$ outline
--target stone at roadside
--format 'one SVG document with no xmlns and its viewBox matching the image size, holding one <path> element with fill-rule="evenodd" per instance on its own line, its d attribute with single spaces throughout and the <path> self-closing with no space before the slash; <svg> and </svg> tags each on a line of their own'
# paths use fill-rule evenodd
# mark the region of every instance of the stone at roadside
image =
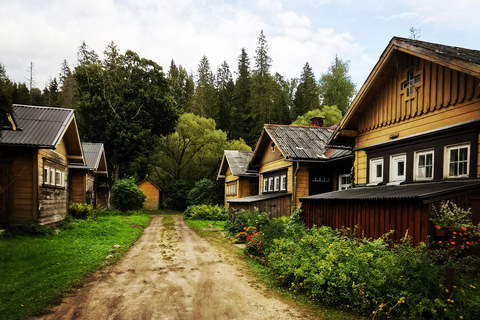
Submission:
<svg viewBox="0 0 480 320">
<path fill-rule="evenodd" d="M 108 250 L 108 252 L 114 254 L 112 253 L 116 253 L 116 250 L 115 249 L 112 249 Z"/>
<path fill-rule="evenodd" d="M 113 257 L 113 255 L 110 255 L 106 256 L 107 261 L 108 259 L 112 259 Z"/>
<path fill-rule="evenodd" d="M 114 245 L 113 248 L 115 249 L 119 249 L 120 247 L 120 245 Z"/>
</svg>

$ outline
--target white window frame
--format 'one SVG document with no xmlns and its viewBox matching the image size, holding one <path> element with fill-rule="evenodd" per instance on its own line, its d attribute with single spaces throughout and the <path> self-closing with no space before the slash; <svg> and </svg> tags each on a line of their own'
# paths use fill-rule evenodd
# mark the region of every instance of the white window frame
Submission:
<svg viewBox="0 0 480 320">
<path fill-rule="evenodd" d="M 50 167 L 48 166 L 44 166 L 43 177 L 43 184 L 45 185 L 49 185 L 50 183 Z"/>
<path fill-rule="evenodd" d="M 406 154 L 397 154 L 399 155 L 394 155 L 390 157 L 390 182 L 402 182 L 406 180 L 406 173 L 407 163 Z M 399 175 L 398 170 L 398 164 L 400 163 L 403 162 L 403 175 Z"/>
<path fill-rule="evenodd" d="M 350 175 L 351 174 L 342 174 L 338 176 L 338 190 L 343 190 L 351 188 Z M 347 178 L 347 183 L 344 183 L 342 182 L 343 178 Z"/>
<path fill-rule="evenodd" d="M 284 174 L 282 176 L 281 174 L 280 185 L 280 189 L 281 191 L 285 191 L 287 188 L 287 176 L 288 175 Z"/>
<path fill-rule="evenodd" d="M 274 179 L 273 177 L 269 177 L 268 180 L 268 190 L 269 192 L 273 192 L 274 190 Z"/>
<path fill-rule="evenodd" d="M 470 162 L 470 144 L 468 143 L 464 143 L 460 144 L 445 146 L 444 167 L 444 178 L 464 178 L 469 176 L 470 168 L 469 166 Z M 452 150 L 458 150 L 463 149 L 466 148 L 467 150 L 467 156 L 466 160 L 464 160 L 466 163 L 466 173 L 462 174 L 458 174 L 457 170 L 457 175 L 451 175 L 450 172 L 451 159 L 450 159 Z M 457 169 L 458 171 L 458 166 Z"/>
<path fill-rule="evenodd" d="M 264 193 L 268 192 L 268 178 L 264 178 L 263 181 L 263 191 Z"/>
<path fill-rule="evenodd" d="M 279 191 L 280 189 L 280 176 L 275 176 L 274 179 L 274 191 Z"/>
<path fill-rule="evenodd" d="M 371 184 L 378 183 L 382 183 L 383 181 L 384 162 L 384 158 L 373 158 L 375 159 L 370 159 L 370 168 L 369 181 Z M 381 164 L 381 175 L 379 178 L 377 175 L 377 166 Z"/>
<path fill-rule="evenodd" d="M 55 185 L 55 178 L 56 178 L 55 174 L 56 172 L 55 168 L 52 168 L 51 166 L 50 171 L 50 185 L 56 186 Z"/>
<path fill-rule="evenodd" d="M 433 180 L 434 176 L 434 166 L 435 162 L 434 151 L 433 149 L 428 149 L 430 150 L 417 151 L 414 156 L 415 160 L 414 165 L 414 180 L 418 181 L 422 181 Z M 419 167 L 419 159 L 421 156 L 425 156 L 429 155 L 430 153 L 432 157 L 432 165 L 431 163 L 432 171 L 432 176 L 430 177 L 419 177 L 420 168 Z"/>
</svg>

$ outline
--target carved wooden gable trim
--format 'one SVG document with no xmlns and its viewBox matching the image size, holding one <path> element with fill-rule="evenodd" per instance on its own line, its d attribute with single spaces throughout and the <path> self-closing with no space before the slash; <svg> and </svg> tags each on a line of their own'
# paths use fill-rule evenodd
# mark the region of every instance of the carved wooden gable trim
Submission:
<svg viewBox="0 0 480 320">
<path fill-rule="evenodd" d="M 358 125 L 358 131 L 362 133 L 411 119 L 444 108 L 480 98 L 480 79 L 426 60 L 408 55 L 398 55 L 394 57 L 397 69 L 388 79 L 370 103 Z"/>
</svg>

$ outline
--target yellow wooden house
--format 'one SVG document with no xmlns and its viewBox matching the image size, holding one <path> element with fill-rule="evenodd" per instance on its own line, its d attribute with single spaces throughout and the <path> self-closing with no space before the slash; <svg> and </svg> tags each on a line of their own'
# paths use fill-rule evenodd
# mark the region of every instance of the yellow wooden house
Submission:
<svg viewBox="0 0 480 320">
<path fill-rule="evenodd" d="M 327 148 L 327 142 L 335 129 L 323 127 L 323 117 L 313 117 L 309 127 L 266 124 L 263 129 L 248 165 L 248 171 L 258 173 L 258 195 L 226 199 L 232 211 L 241 209 L 250 210 L 257 208 L 261 211 L 269 213 L 274 217 L 289 216 L 300 203 L 300 198 L 310 195 L 349 187 L 349 179 L 352 163 L 350 150 Z"/>
<path fill-rule="evenodd" d="M 360 225 L 359 232 L 366 236 L 380 235 L 395 228 L 397 240 L 408 230 L 416 242 L 425 241 L 432 231 L 429 219 L 432 204 L 441 200 L 451 200 L 462 206 L 473 209 L 475 222 L 480 222 L 480 163 L 479 150 L 480 118 L 480 51 L 461 48 L 415 40 L 394 37 L 390 42 L 331 137 L 329 144 L 353 147 L 354 154 L 354 188 L 345 191 L 328 193 L 303 199 L 307 226 L 322 223 L 335 227 Z"/>
<path fill-rule="evenodd" d="M 4 225 L 36 223 L 43 224 L 54 224 L 66 218 L 68 198 L 68 165 L 72 163 L 85 164 L 73 109 L 67 109 L 18 105 L 13 105 L 13 113 L 7 126 L 2 129 L 2 136 L 0 140 L 0 224 Z"/>
<path fill-rule="evenodd" d="M 146 195 L 146 199 L 144 205 L 144 209 L 149 210 L 157 210 L 161 209 L 162 205 L 162 191 L 160 187 L 159 187 L 147 176 L 146 178 L 137 184 L 138 188 Z"/>
</svg>

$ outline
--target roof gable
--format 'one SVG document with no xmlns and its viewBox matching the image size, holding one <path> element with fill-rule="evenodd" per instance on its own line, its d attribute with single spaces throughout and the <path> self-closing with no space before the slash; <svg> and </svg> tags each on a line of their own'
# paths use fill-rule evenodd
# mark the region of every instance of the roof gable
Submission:
<svg viewBox="0 0 480 320">
<path fill-rule="evenodd" d="M 32 106 L 13 104 L 13 117 L 15 126 L 11 126 L 13 130 L 3 130 L 0 145 L 9 146 L 19 146 L 50 149 L 55 149 L 63 138 L 65 141 L 69 161 L 83 163 L 83 155 L 73 109 L 56 108 L 36 106 Z"/>
<path fill-rule="evenodd" d="M 233 176 L 256 176 L 256 173 L 247 172 L 249 162 L 250 162 L 253 152 L 234 150 L 224 150 L 224 153 L 218 174 L 217 178 L 225 175 L 227 171 L 227 168 L 230 168 Z"/>
<path fill-rule="evenodd" d="M 357 134 L 358 125 L 364 114 L 370 107 L 373 100 L 377 98 L 381 90 L 385 90 L 385 85 L 393 76 L 398 70 L 398 56 L 403 55 L 425 60 L 429 63 L 435 64 L 453 70 L 452 72 L 461 72 L 471 77 L 480 78 L 480 51 L 448 46 L 421 41 L 394 37 L 380 57 L 379 60 L 363 85 L 333 134 L 329 143 L 335 145 L 354 145 L 354 138 Z M 385 115 L 377 115 L 385 121 Z"/>
<path fill-rule="evenodd" d="M 161 191 L 161 188 L 159 187 L 147 176 L 146 178 L 138 183 L 137 186 L 139 186 L 145 183 L 148 183 L 152 185 L 157 189 L 160 191 Z"/>
<path fill-rule="evenodd" d="M 334 130 L 333 128 L 317 127 L 306 127 L 282 125 L 278 125 L 266 124 L 262 132 L 253 154 L 251 162 L 258 164 L 261 160 L 262 156 L 266 151 L 272 141 L 279 150 L 285 159 L 304 160 L 326 160 L 327 143 Z"/>
<path fill-rule="evenodd" d="M 106 158 L 103 143 L 94 143 L 82 142 L 82 147 L 83 153 L 85 160 L 85 165 L 73 164 L 69 165 L 69 169 L 79 169 L 95 171 L 98 174 L 103 174 L 108 175 L 107 167 L 106 162 Z"/>
</svg>

